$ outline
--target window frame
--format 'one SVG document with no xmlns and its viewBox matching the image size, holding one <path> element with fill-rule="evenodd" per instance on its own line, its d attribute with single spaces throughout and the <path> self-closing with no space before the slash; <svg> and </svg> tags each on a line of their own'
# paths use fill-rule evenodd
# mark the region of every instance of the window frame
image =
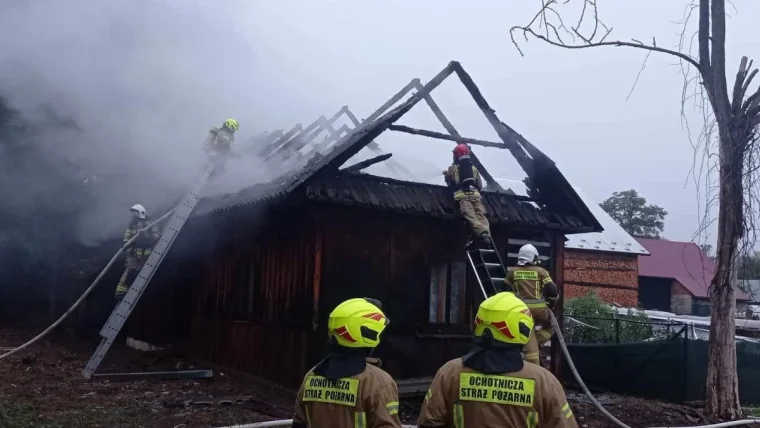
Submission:
<svg viewBox="0 0 760 428">
<path fill-rule="evenodd" d="M 465 261 L 461 260 L 444 259 L 436 261 L 428 266 L 427 313 L 425 321 L 425 326 L 422 330 L 426 332 L 457 331 L 468 334 L 473 330 L 469 318 L 471 310 L 470 303 L 469 270 Z M 455 281 L 462 285 L 455 288 Z M 434 290 L 438 290 L 437 297 L 433 294 Z M 444 300 L 441 304 L 441 295 Z M 445 273 L 441 271 L 445 268 Z"/>
</svg>

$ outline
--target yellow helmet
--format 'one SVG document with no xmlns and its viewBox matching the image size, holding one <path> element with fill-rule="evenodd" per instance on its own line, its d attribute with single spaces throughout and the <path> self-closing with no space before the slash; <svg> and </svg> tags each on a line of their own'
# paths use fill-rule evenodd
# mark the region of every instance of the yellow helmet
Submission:
<svg viewBox="0 0 760 428">
<path fill-rule="evenodd" d="M 527 305 L 512 292 L 501 292 L 483 301 L 480 305 L 476 315 L 474 335 L 481 338 L 486 330 L 490 330 L 492 337 L 496 340 L 503 343 L 523 345 L 528 343 L 531 332 L 534 326 L 534 322 Z"/>
<path fill-rule="evenodd" d="M 337 306 L 330 315 L 328 321 L 328 334 L 330 338 L 335 338 L 339 345 L 350 348 L 374 348 L 380 343 L 380 335 L 389 323 L 389 321 L 378 307 L 367 299 L 361 298 L 354 298 L 345 301 Z"/>
<path fill-rule="evenodd" d="M 237 131 L 239 128 L 239 124 L 235 119 L 231 118 L 228 118 L 224 123 L 225 126 L 233 131 Z"/>
</svg>

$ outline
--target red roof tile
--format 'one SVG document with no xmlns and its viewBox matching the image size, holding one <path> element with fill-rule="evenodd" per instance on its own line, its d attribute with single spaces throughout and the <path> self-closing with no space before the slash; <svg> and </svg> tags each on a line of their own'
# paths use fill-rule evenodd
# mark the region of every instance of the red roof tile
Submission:
<svg viewBox="0 0 760 428">
<path fill-rule="evenodd" d="M 639 276 L 670 278 L 677 280 L 694 296 L 704 298 L 708 297 L 708 288 L 715 271 L 715 264 L 702 250 L 698 245 L 692 242 L 682 242 L 657 239 L 635 238 L 649 252 L 650 256 L 639 256 Z M 740 300 L 749 300 L 749 296 L 737 289 L 736 298 Z"/>
</svg>

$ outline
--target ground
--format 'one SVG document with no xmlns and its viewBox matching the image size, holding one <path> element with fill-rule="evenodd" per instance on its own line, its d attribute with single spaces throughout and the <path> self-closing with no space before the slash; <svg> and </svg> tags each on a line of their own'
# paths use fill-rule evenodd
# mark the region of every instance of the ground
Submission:
<svg viewBox="0 0 760 428">
<path fill-rule="evenodd" d="M 95 343 L 57 339 L 42 341 L 0 363 L 0 428 L 117 427 L 140 427 L 175 428 L 214 427 L 278 419 L 290 419 L 294 392 L 262 381 L 216 369 L 213 379 L 174 381 L 86 381 L 80 373 L 95 347 Z M 705 423 L 697 409 L 627 397 L 601 395 L 600 400 L 610 412 L 633 427 L 693 425 Z M 174 359 L 155 361 L 147 355 L 123 348 L 112 349 L 100 373 L 164 370 L 192 363 Z M 581 394 L 569 390 L 568 398 L 579 425 L 584 428 L 615 427 Z M 17 345 L 34 336 L 34 332 L 0 326 L 0 348 Z M 402 420 L 413 425 L 419 408 L 420 399 L 402 400 Z"/>
</svg>

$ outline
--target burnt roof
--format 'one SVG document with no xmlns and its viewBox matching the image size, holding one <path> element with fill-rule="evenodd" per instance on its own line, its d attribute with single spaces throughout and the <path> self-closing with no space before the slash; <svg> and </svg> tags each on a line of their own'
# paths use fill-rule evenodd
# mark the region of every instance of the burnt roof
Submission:
<svg viewBox="0 0 760 428">
<path fill-rule="evenodd" d="M 421 215 L 440 218 L 453 218 L 458 216 L 458 211 L 450 189 L 444 186 L 397 180 L 365 174 L 343 174 L 338 176 L 316 178 L 305 186 L 305 193 L 308 200 L 351 206 L 355 206 L 415 215 Z M 543 227 L 572 232 L 584 231 L 591 229 L 582 219 L 571 215 L 552 213 L 540 209 L 526 197 L 516 195 L 484 191 L 482 195 L 489 223 L 500 224 Z"/>
<path fill-rule="evenodd" d="M 193 217 L 202 216 L 246 206 L 283 196 L 287 194 L 319 172 L 333 171 L 337 172 L 339 166 L 349 159 L 385 130 L 411 108 L 414 104 L 409 100 L 363 128 L 358 128 L 338 141 L 330 152 L 324 156 L 317 153 L 301 168 L 285 174 L 270 182 L 253 185 L 235 193 L 205 198 L 200 201 L 193 213 Z"/>
<path fill-rule="evenodd" d="M 311 199 L 348 204 L 362 204 L 367 207 L 380 208 L 387 207 L 396 211 L 437 216 L 454 216 L 453 203 L 450 194 L 445 187 L 387 179 L 357 179 L 339 171 L 342 165 L 386 130 L 421 100 L 430 98 L 430 91 L 439 85 L 447 76 L 456 73 L 494 127 L 503 142 L 503 148 L 509 150 L 528 175 L 526 182 L 530 199 L 502 193 L 486 193 L 485 202 L 491 221 L 559 228 L 571 233 L 601 231 L 602 227 L 553 162 L 521 135 L 498 119 L 471 79 L 458 62 L 452 61 L 444 70 L 397 107 L 381 115 L 391 103 L 387 103 L 343 137 L 339 139 L 326 155 L 315 152 L 306 164 L 267 183 L 254 185 L 235 193 L 201 199 L 192 216 L 197 217 L 252 205 L 286 196 L 291 193 L 303 195 L 301 188 L 306 187 L 306 196 Z M 442 122 L 451 126 L 437 107 L 433 110 Z M 494 181 L 486 171 L 481 170 L 486 180 Z M 395 96 L 399 101 L 404 94 L 400 93 Z M 456 130 L 452 128 L 449 134 L 456 135 Z M 474 164 L 477 159 L 472 152 Z"/>
</svg>

